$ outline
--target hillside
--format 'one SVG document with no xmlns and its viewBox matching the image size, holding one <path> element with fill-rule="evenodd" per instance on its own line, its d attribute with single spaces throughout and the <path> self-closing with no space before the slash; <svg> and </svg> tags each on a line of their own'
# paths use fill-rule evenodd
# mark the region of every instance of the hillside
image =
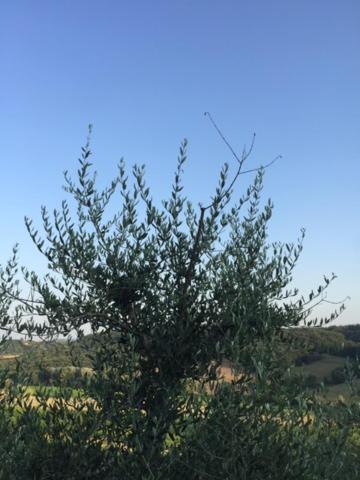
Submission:
<svg viewBox="0 0 360 480">
<path fill-rule="evenodd" d="M 325 384 L 328 390 L 329 398 L 340 393 L 346 397 L 345 375 L 344 370 L 347 358 L 354 363 L 356 358 L 360 353 L 360 324 L 341 327 L 319 328 L 296 328 L 284 331 L 283 341 L 278 344 L 278 353 L 288 364 L 296 366 L 294 372 L 304 378 L 305 384 L 310 388 L 318 388 L 321 384 Z M 20 340 L 7 340 L 0 348 L 0 368 L 8 368 L 13 373 L 17 364 L 21 365 L 23 370 L 31 376 L 33 383 L 47 384 L 54 385 L 66 377 L 67 382 L 76 369 L 88 371 L 91 366 L 91 362 L 87 354 L 94 346 L 95 338 L 90 335 L 70 344 L 66 342 L 31 342 Z M 226 371 L 226 379 L 231 378 L 229 366 L 225 363 L 221 372 Z"/>
</svg>

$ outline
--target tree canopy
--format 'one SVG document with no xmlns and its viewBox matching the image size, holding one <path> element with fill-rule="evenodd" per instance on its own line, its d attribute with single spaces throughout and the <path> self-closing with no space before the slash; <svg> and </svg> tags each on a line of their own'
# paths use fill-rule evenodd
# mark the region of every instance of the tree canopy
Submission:
<svg viewBox="0 0 360 480">
<path fill-rule="evenodd" d="M 324 284 L 304 298 L 292 286 L 292 275 L 303 246 L 304 230 L 295 243 L 268 242 L 268 226 L 274 205 L 261 199 L 264 168 L 243 169 L 254 144 L 239 157 L 234 153 L 236 168 L 232 177 L 227 163 L 220 172 L 218 185 L 209 202 L 195 206 L 184 194 L 182 175 L 187 157 L 187 141 L 182 142 L 169 198 L 158 207 L 146 184 L 144 166 L 134 166 L 130 180 L 124 161 L 119 162 L 117 176 L 106 189 L 98 189 L 88 141 L 82 151 L 75 180 L 65 171 L 65 190 L 73 201 L 66 200 L 51 214 L 45 206 L 41 208 L 42 234 L 29 217 L 24 220 L 34 244 L 47 261 L 48 271 L 44 277 L 24 267 L 22 272 L 29 289 L 29 294 L 22 293 L 18 279 L 17 250 L 1 272 L 1 328 L 8 333 L 14 331 L 51 341 L 55 338 L 81 338 L 90 333 L 92 340 L 83 344 L 84 354 L 91 358 L 92 374 L 87 376 L 75 400 L 64 389 L 55 400 L 42 391 L 35 406 L 26 404 L 26 391 L 4 384 L 1 424 L 2 432 L 10 439 L 19 432 L 19 441 L 1 446 L 0 459 L 10 450 L 12 455 L 2 468 L 9 478 L 89 478 L 195 479 L 216 478 L 337 479 L 346 472 L 353 475 L 357 467 L 351 463 L 356 449 L 349 441 L 349 410 L 335 412 L 317 401 L 313 394 L 294 382 L 287 365 L 274 352 L 274 342 L 287 342 L 284 330 L 303 324 L 311 324 L 312 309 L 333 279 L 324 278 Z M 229 384 L 219 378 L 219 367 L 226 358 L 233 371 L 233 379 Z M 246 173 L 254 173 L 254 179 L 241 195 L 237 195 L 237 180 Z M 112 202 L 120 197 L 122 206 L 115 213 Z M 343 460 L 341 466 L 333 468 L 339 454 Z"/>
</svg>

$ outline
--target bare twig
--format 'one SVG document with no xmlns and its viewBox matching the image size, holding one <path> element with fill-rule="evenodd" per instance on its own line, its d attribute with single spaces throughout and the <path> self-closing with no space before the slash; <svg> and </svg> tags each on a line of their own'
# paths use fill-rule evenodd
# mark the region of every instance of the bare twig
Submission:
<svg viewBox="0 0 360 480">
<path fill-rule="evenodd" d="M 250 155 L 253 149 L 256 137 L 256 133 L 254 133 L 250 147 L 248 151 L 244 148 L 241 158 L 237 155 L 233 148 L 211 116 L 210 112 L 205 112 L 204 115 L 208 117 L 210 121 L 234 157 L 238 162 L 241 166 L 244 162 Z M 262 169 L 266 169 L 272 165 L 278 160 L 282 158 L 282 156 L 278 154 L 273 160 L 266 164 L 258 167 L 237 173 L 236 177 L 241 174 L 246 174 L 258 171 Z M 234 182 L 233 180 L 232 186 Z"/>
<path fill-rule="evenodd" d="M 334 305 L 338 305 L 343 304 L 348 301 L 352 299 L 351 298 L 350 296 L 346 296 L 343 300 L 339 301 L 332 301 L 324 299 L 323 302 Z"/>
<path fill-rule="evenodd" d="M 205 112 L 204 115 L 208 117 L 210 121 L 228 148 L 239 163 L 243 162 L 242 161 L 242 158 L 240 159 L 234 150 L 229 142 L 226 138 L 213 119 L 210 112 Z M 250 153 L 252 149 L 255 141 L 256 134 L 254 132 L 252 143 L 250 147 L 249 151 Z"/>
<path fill-rule="evenodd" d="M 275 163 L 278 160 L 282 158 L 282 155 L 277 155 L 273 160 L 266 164 L 262 166 L 247 170 L 241 172 L 240 174 L 242 175 L 250 173 L 259 171 L 260 170 L 265 169 L 269 167 Z"/>
</svg>

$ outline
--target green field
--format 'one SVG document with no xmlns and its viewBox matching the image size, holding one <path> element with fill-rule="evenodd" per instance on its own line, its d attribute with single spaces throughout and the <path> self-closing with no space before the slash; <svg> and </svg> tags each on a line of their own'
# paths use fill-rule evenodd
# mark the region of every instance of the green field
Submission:
<svg viewBox="0 0 360 480">
<path fill-rule="evenodd" d="M 323 381 L 325 377 L 329 376 L 334 369 L 340 367 L 345 367 L 345 358 L 337 356 L 327 354 L 323 354 L 321 359 L 310 364 L 295 368 L 295 371 L 304 375 L 314 375 L 319 381 Z"/>
<path fill-rule="evenodd" d="M 346 358 L 327 354 L 323 354 L 321 359 L 310 364 L 295 368 L 296 373 L 300 373 L 306 377 L 307 376 L 311 375 L 315 377 L 319 383 L 324 382 L 325 378 L 330 376 L 333 370 L 340 367 L 344 368 L 346 363 Z M 335 401 L 339 399 L 339 397 L 348 402 L 353 401 L 360 401 L 360 395 L 354 393 L 360 392 L 360 379 L 355 379 L 353 383 L 353 392 L 347 383 L 343 383 L 332 385 L 324 385 L 324 389 L 322 395 L 327 399 L 325 400 Z"/>
</svg>

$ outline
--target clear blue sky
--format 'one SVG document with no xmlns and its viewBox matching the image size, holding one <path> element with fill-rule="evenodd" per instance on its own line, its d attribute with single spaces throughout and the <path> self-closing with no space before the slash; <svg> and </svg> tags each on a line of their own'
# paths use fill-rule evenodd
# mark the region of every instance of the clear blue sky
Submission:
<svg viewBox="0 0 360 480">
<path fill-rule="evenodd" d="M 27 237 L 23 223 L 24 213 L 40 221 L 40 204 L 56 207 L 65 194 L 61 189 L 63 169 L 76 169 L 76 160 L 90 122 L 94 124 L 93 147 L 94 159 L 101 181 L 109 180 L 116 171 L 116 163 L 123 155 L 129 164 L 146 162 L 149 182 L 158 200 L 166 194 L 175 163 L 180 140 L 186 136 L 189 141 L 189 161 L 185 178 L 188 195 L 196 201 L 207 198 L 212 191 L 221 163 L 233 160 L 202 112 L 210 111 L 235 148 L 240 149 L 257 132 L 255 151 L 248 165 L 252 167 L 268 161 L 280 153 L 284 159 L 269 169 L 265 178 L 265 194 L 273 199 L 275 206 L 271 237 L 286 241 L 295 240 L 301 226 L 307 229 L 305 249 L 296 274 L 296 281 L 305 291 L 318 284 L 324 274 L 335 272 L 339 277 L 330 292 L 330 299 L 339 300 L 347 295 L 352 296 L 342 322 L 360 322 L 360 188 L 360 3 L 356 0 L 302 0 L 246 0 L 141 1 L 103 0 L 3 0 L 0 6 L 0 228 L 0 263 L 5 261 L 15 240 L 21 243 L 21 261 L 35 268 L 42 263 Z M 238 191 L 245 185 L 244 177 Z"/>
</svg>

